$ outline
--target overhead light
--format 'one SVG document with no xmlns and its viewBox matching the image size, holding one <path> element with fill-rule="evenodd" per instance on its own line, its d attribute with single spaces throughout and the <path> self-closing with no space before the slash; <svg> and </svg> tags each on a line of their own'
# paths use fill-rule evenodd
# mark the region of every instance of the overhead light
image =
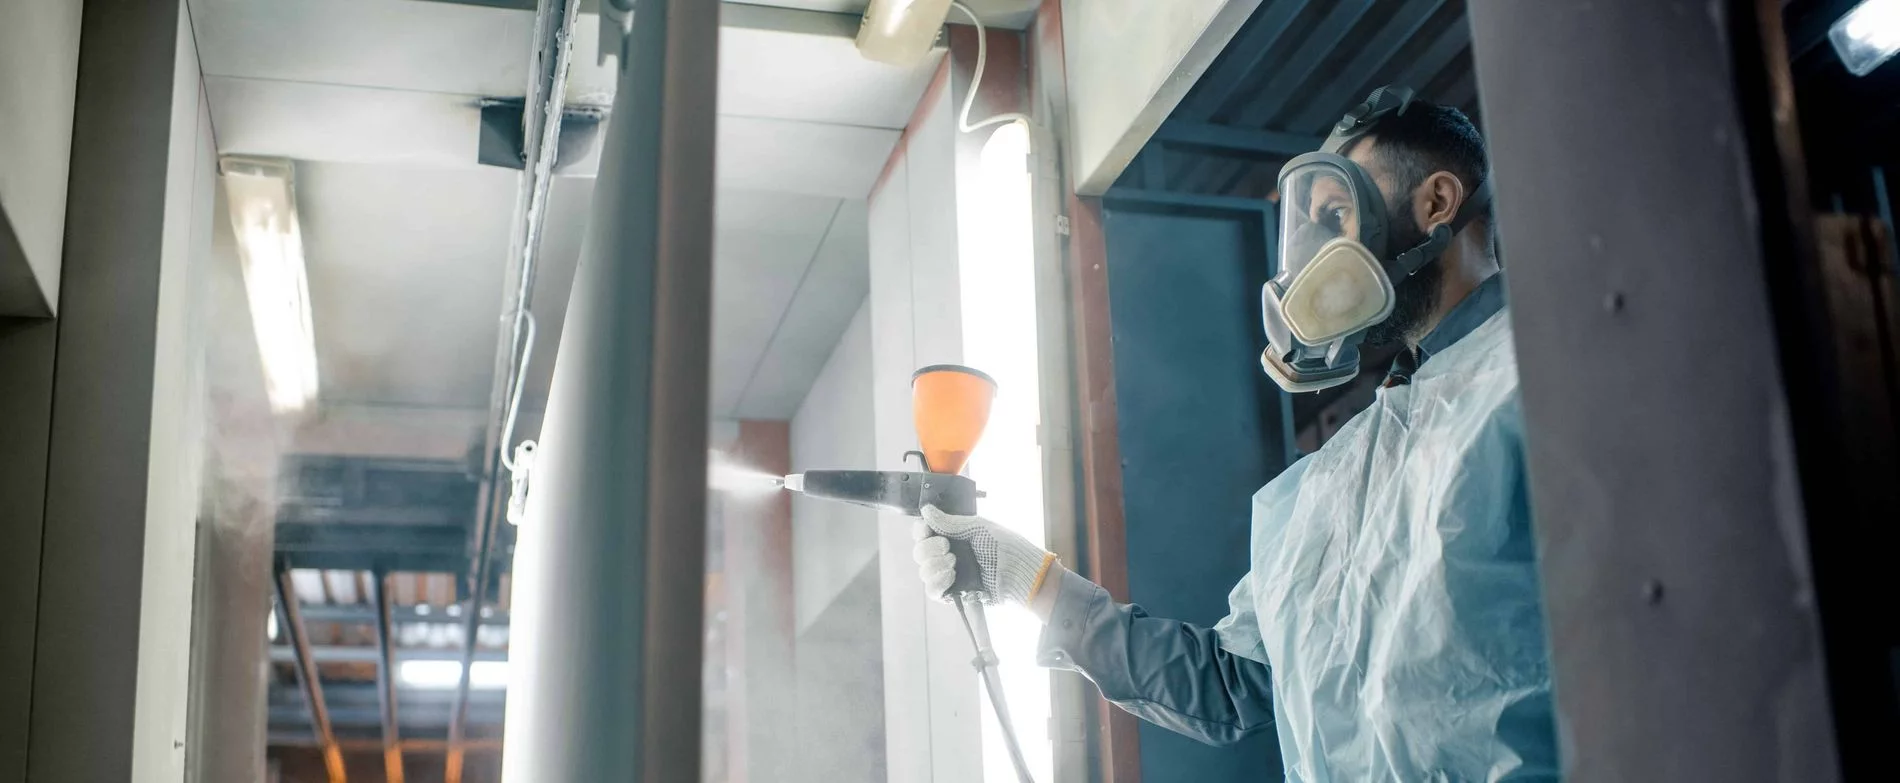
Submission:
<svg viewBox="0 0 1900 783">
<path fill-rule="evenodd" d="M 1856 76 L 1865 76 L 1900 52 L 1900 0 L 1865 0 L 1844 15 L 1830 28 L 1829 37 L 1846 68 Z"/>
<path fill-rule="evenodd" d="M 293 169 L 289 161 L 231 157 L 219 161 L 238 247 L 245 287 L 270 403 L 280 413 L 301 411 L 317 397 L 318 381 L 313 326 L 303 247 L 295 203 Z"/>
<path fill-rule="evenodd" d="M 933 49 L 948 16 L 952 0 L 872 0 L 865 12 L 856 41 L 860 53 L 867 59 L 892 65 L 911 66 L 921 63 Z"/>
<path fill-rule="evenodd" d="M 398 682 L 409 688 L 435 690 L 453 689 L 459 686 L 462 670 L 460 662 L 453 660 L 406 660 L 399 663 L 397 669 Z M 508 665 L 506 661 L 475 661 L 470 668 L 470 688 L 482 690 L 497 690 L 506 688 L 508 677 Z"/>
</svg>

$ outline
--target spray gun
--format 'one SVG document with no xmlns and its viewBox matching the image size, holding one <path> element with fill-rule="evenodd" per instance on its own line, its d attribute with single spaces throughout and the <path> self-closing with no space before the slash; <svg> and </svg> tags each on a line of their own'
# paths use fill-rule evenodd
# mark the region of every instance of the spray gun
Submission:
<svg viewBox="0 0 1900 783">
<path fill-rule="evenodd" d="M 972 479 L 959 474 L 987 424 L 997 384 L 983 372 L 956 365 L 935 365 L 918 370 L 913 377 L 913 416 L 922 452 L 908 452 L 905 459 L 918 458 L 922 471 L 818 470 L 784 477 L 784 488 L 815 498 L 849 503 L 912 517 L 921 517 L 923 508 L 931 505 L 948 514 L 968 516 L 977 514 L 977 500 L 983 496 Z M 1014 768 L 1021 783 L 1033 783 L 1005 703 L 983 605 L 974 595 L 981 589 L 974 553 L 951 543 L 957 558 L 957 575 L 948 593 L 960 614 L 977 654 L 972 663 L 979 673 L 997 717 Z"/>
</svg>

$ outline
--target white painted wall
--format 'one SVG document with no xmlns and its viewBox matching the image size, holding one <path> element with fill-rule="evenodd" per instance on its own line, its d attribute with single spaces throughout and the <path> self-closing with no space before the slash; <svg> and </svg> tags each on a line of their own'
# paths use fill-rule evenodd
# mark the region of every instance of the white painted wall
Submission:
<svg viewBox="0 0 1900 783">
<path fill-rule="evenodd" d="M 25 258 L 13 258 L 12 251 L 0 246 L 0 315 L 51 315 L 57 303 L 75 99 L 82 0 L 7 0 L 0 4 L 0 220 L 10 227 Z"/>
<path fill-rule="evenodd" d="M 876 468 L 889 470 L 906 469 L 902 454 L 917 447 L 911 411 L 910 377 L 917 367 L 961 361 L 960 301 L 958 279 L 956 128 L 949 89 L 936 90 L 909 129 L 904 153 L 895 160 L 870 203 L 870 278 L 869 319 L 872 348 L 872 383 Z M 884 685 L 888 773 L 891 783 L 954 783 L 981 779 L 983 758 L 977 682 L 969 666 L 970 646 L 955 612 L 924 596 L 910 554 L 913 542 L 907 519 L 883 513 L 877 526 L 884 651 Z"/>
<path fill-rule="evenodd" d="M 1097 196 L 1108 188 L 1189 90 L 1261 0 L 1088 0 L 1063 3 L 1063 28 L 1070 117 L 1070 166 L 1079 193 Z"/>
<path fill-rule="evenodd" d="M 215 145 L 188 16 L 180 14 L 158 296 L 149 462 L 133 736 L 133 781 L 180 781 L 184 773 L 190 666 L 192 595 L 197 521 L 200 502 L 206 411 L 205 345 L 216 163 Z"/>
<path fill-rule="evenodd" d="M 876 462 L 872 414 L 872 375 L 869 306 L 860 305 L 791 423 L 791 471 L 868 467 Z M 792 501 L 795 630 L 802 635 L 878 553 L 877 513 L 869 509 L 797 496 Z"/>
</svg>

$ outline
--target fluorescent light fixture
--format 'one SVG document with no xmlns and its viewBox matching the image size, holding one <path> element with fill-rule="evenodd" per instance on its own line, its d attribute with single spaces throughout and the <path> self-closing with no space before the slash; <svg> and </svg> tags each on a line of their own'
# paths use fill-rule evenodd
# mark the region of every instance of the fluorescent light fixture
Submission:
<svg viewBox="0 0 1900 783">
<path fill-rule="evenodd" d="M 1829 30 L 1829 38 L 1846 68 L 1856 76 L 1865 76 L 1900 52 L 1900 0 L 1865 0 L 1841 17 Z"/>
<path fill-rule="evenodd" d="M 994 130 L 983 143 L 973 175 L 958 186 L 958 277 L 961 300 L 962 361 L 995 377 L 999 386 L 983 441 L 971 460 L 967 471 L 987 493 L 979 510 L 1035 543 L 1045 541 L 1043 450 L 1038 438 L 1041 410 L 1040 348 L 1038 340 L 1035 220 L 1031 171 L 1034 137 L 1022 121 L 1009 121 Z M 989 615 L 993 643 L 1004 661 L 1002 690 L 1033 778 L 1047 781 L 1053 774 L 1053 746 L 1049 732 L 1051 709 L 1050 678 L 1046 672 L 1016 662 L 1032 661 L 1041 627 L 1029 613 L 997 611 Z M 983 780 L 995 783 L 1017 780 L 992 710 L 980 708 Z M 981 692 L 980 683 L 973 677 L 967 687 Z"/>
<path fill-rule="evenodd" d="M 273 409 L 281 413 L 301 411 L 314 400 L 319 390 L 311 310 L 302 242 L 295 203 L 293 170 L 289 161 L 228 157 L 221 160 L 221 169 L 269 400 Z"/>
<path fill-rule="evenodd" d="M 459 686 L 462 671 L 460 662 L 453 660 L 407 660 L 397 663 L 398 682 L 407 687 L 419 689 L 438 690 L 452 689 Z M 481 690 L 506 689 L 508 680 L 508 663 L 504 661 L 475 661 L 470 668 L 470 688 Z"/>
<path fill-rule="evenodd" d="M 888 64 L 908 67 L 921 63 L 933 49 L 950 10 L 951 0 L 871 0 L 864 14 L 856 41 L 860 53 L 867 59 Z"/>
</svg>

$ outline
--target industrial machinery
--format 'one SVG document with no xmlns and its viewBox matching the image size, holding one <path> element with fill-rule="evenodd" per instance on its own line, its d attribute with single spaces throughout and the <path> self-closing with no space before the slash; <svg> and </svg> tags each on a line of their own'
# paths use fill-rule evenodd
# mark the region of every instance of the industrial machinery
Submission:
<svg viewBox="0 0 1900 783">
<path fill-rule="evenodd" d="M 960 474 L 987 424 L 996 389 L 994 380 L 978 370 L 956 365 L 935 365 L 918 370 L 913 376 L 913 416 L 921 451 L 907 452 L 906 459 L 916 457 L 922 464 L 922 471 L 820 470 L 785 476 L 784 488 L 815 498 L 851 503 L 917 519 L 925 506 L 933 506 L 947 514 L 976 515 L 978 499 L 984 496 L 972 479 Z M 1008 713 L 982 603 L 974 595 L 981 587 L 975 553 L 966 542 L 951 539 L 951 550 L 957 561 L 957 576 L 948 594 L 959 612 L 977 654 L 972 665 L 978 670 L 995 713 L 1017 777 L 1024 783 L 1032 781 Z"/>
</svg>

